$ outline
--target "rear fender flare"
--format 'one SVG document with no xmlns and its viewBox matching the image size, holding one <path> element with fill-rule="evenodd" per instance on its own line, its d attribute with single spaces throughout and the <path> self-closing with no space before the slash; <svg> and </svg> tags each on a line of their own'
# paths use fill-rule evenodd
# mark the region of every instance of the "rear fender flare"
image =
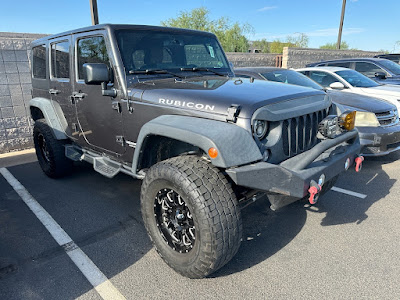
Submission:
<svg viewBox="0 0 400 300">
<path fill-rule="evenodd" d="M 48 125 L 52 130 L 56 139 L 58 140 L 69 139 L 65 133 L 68 126 L 67 122 L 60 106 L 57 102 L 45 98 L 37 97 L 30 100 L 29 104 L 31 112 L 33 107 L 38 108 L 42 113 Z"/>
</svg>

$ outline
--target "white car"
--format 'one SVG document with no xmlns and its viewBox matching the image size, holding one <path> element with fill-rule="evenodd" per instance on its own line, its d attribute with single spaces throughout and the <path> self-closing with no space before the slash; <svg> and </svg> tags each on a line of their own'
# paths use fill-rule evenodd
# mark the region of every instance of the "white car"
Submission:
<svg viewBox="0 0 400 300">
<path fill-rule="evenodd" d="M 306 68 L 302 68 L 295 70 L 309 77 L 321 85 L 325 88 L 330 89 L 341 90 L 341 91 L 371 96 L 383 99 L 392 103 L 397 106 L 397 107 L 400 112 L 400 85 L 383 85 L 376 82 L 354 70 L 340 67 L 310 67 Z"/>
</svg>

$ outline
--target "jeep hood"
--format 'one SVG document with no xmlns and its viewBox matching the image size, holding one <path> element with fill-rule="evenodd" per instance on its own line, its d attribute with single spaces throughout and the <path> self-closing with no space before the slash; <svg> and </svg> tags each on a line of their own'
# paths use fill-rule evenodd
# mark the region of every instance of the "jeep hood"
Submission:
<svg viewBox="0 0 400 300">
<path fill-rule="evenodd" d="M 184 80 L 166 79 L 150 80 L 145 82 L 133 84 L 129 86 L 131 96 L 134 95 L 137 100 L 147 102 L 176 107 L 182 109 L 191 109 L 226 115 L 228 108 L 235 104 L 241 107 L 239 117 L 244 118 L 251 118 L 254 111 L 263 106 L 279 102 L 298 99 L 300 101 L 306 97 L 312 97 L 317 101 L 323 101 L 326 95 L 324 92 L 309 88 L 259 80 L 252 82 L 248 79 L 212 77 L 198 77 Z"/>
</svg>

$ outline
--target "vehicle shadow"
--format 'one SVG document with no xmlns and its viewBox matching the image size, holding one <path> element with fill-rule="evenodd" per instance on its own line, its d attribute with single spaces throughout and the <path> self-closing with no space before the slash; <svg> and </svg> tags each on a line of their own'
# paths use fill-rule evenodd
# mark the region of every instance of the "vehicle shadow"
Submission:
<svg viewBox="0 0 400 300">
<path fill-rule="evenodd" d="M 242 211 L 244 234 L 243 240 L 238 253 L 228 264 L 215 273 L 210 277 L 220 277 L 229 275 L 252 267 L 267 259 L 290 243 L 302 229 L 307 220 L 307 213 L 322 213 L 326 216 L 322 219 L 321 226 L 327 226 L 351 223 L 359 224 L 368 218 L 367 212 L 370 206 L 387 196 L 396 180 L 389 177 L 382 167 L 382 165 L 390 163 L 400 158 L 399 154 L 394 153 L 383 157 L 367 158 L 361 172 L 357 173 L 352 169 L 341 176 L 335 186 L 367 195 L 367 197 L 363 199 L 331 191 L 324 195 L 316 205 L 310 206 L 304 201 L 299 201 L 274 212 L 270 210 L 268 200 L 257 202 Z"/>
<path fill-rule="evenodd" d="M 334 186 L 366 195 L 365 199 L 339 193 L 334 191 L 330 191 L 314 206 L 309 206 L 308 209 L 311 212 L 326 214 L 321 223 L 322 226 L 327 226 L 351 223 L 360 224 L 368 218 L 367 211 L 374 203 L 383 199 L 389 194 L 391 189 L 395 183 L 397 179 L 391 179 L 383 168 L 384 165 L 397 160 L 400 157 L 398 153 L 393 153 L 387 156 L 366 158 L 361 173 L 356 173 L 353 168 L 340 177 Z"/>
<path fill-rule="evenodd" d="M 227 276 L 244 270 L 250 268 L 267 259 L 283 248 L 294 239 L 304 226 L 307 218 L 307 213 L 302 202 L 296 202 L 275 212 L 270 209 L 268 199 L 264 198 L 249 206 L 242 210 L 243 230 L 244 231 L 242 244 L 236 256 L 225 266 L 209 277 L 218 277 Z"/>
<path fill-rule="evenodd" d="M 112 179 L 107 178 L 94 171 L 92 166 L 87 164 L 76 164 L 74 174 L 58 179 L 52 179 L 45 176 L 36 162 L 9 167 L 8 169 L 72 239 L 107 277 L 111 278 L 133 265 L 152 249 L 152 245 L 144 227 L 140 212 L 140 192 L 141 182 L 126 175 L 119 175 Z M 20 294 L 33 290 L 37 292 L 37 299 L 50 299 L 54 297 L 56 282 L 50 278 L 54 275 L 49 274 L 47 279 L 39 284 L 33 280 L 32 268 L 47 275 L 49 264 L 53 265 L 67 258 L 63 246 L 57 246 L 40 223 L 35 222 L 39 224 L 36 228 L 37 236 L 34 243 L 51 240 L 53 246 L 39 252 L 31 251 L 28 244 L 25 250 L 9 248 L 3 256 L 9 261 L 13 261 L 18 272 L 9 273 L 2 281 L 8 284 L 10 289 L 18 282 L 17 288 Z M 91 290 L 91 286 L 85 285 L 77 285 L 67 288 L 69 294 L 63 294 L 66 298 L 75 299 Z M 26 217 L 36 219 L 31 211 L 27 210 Z M 25 236 L 15 236 L 15 240 L 25 239 Z M 15 201 L 22 200 L 16 195 Z M 68 267 L 64 272 L 68 275 Z"/>
<path fill-rule="evenodd" d="M 17 178 L 30 178 L 21 182 L 93 261 L 107 277 L 111 278 L 139 261 L 152 247 L 141 219 L 140 210 L 140 190 L 141 182 L 125 175 L 120 175 L 110 180 L 96 173 L 90 165 L 80 163 L 73 175 L 57 180 L 49 179 L 42 172 L 36 162 L 9 168 Z M 336 186 L 368 195 L 365 199 L 356 198 L 330 191 L 314 207 L 309 207 L 300 201 L 274 212 L 269 209 L 269 201 L 265 198 L 260 200 L 242 210 L 244 234 L 242 243 L 238 253 L 228 264 L 210 276 L 211 278 L 224 277 L 250 268 L 269 258 L 282 249 L 296 237 L 305 225 L 309 213 L 326 213 L 320 225 L 324 226 L 351 223 L 359 224 L 368 217 L 366 213 L 370 206 L 387 195 L 396 180 L 389 178 L 382 166 L 400 158 L 397 153 L 381 158 L 366 159 L 361 173 L 350 170 L 339 179 Z M 49 253 L 43 253 L 41 259 L 46 259 Z M 76 291 L 78 297 L 86 291 Z M 63 253 L 63 249 L 59 248 L 59 253 Z"/>
</svg>

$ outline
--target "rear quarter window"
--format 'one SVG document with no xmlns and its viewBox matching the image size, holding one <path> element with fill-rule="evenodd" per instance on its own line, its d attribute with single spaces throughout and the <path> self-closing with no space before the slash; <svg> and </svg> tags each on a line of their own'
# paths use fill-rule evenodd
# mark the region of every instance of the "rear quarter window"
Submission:
<svg viewBox="0 0 400 300">
<path fill-rule="evenodd" d="M 32 48 L 32 74 L 33 78 L 40 79 L 46 79 L 46 46 L 44 45 L 39 45 L 41 46 L 36 46 Z"/>
</svg>

